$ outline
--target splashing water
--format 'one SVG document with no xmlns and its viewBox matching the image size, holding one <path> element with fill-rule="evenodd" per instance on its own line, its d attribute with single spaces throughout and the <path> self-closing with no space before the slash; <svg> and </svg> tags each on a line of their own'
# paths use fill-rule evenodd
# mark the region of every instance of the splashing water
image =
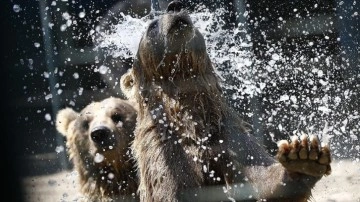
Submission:
<svg viewBox="0 0 360 202">
<path fill-rule="evenodd" d="M 125 15 L 124 13 L 119 13 L 122 18 L 120 23 L 112 27 L 109 32 L 98 32 L 99 36 L 97 39 L 98 45 L 95 49 L 104 49 L 106 54 L 110 55 L 115 58 L 118 57 L 125 57 L 123 58 L 133 57 L 136 53 L 141 37 L 145 30 L 148 23 L 147 18 L 142 18 L 140 19 Z"/>
<path fill-rule="evenodd" d="M 252 121 L 255 115 L 265 129 L 263 137 L 276 141 L 271 133 L 279 133 L 288 137 L 293 135 L 300 131 L 304 131 L 311 134 L 317 134 L 325 144 L 330 144 L 336 157 L 348 157 L 359 159 L 360 148 L 357 144 L 360 130 L 358 124 L 360 118 L 357 107 L 349 103 L 358 93 L 356 89 L 348 88 L 349 83 L 344 83 L 334 80 L 335 72 L 344 69 L 339 64 L 336 57 L 315 51 L 315 57 L 309 59 L 302 51 L 290 56 L 285 54 L 283 49 L 275 44 L 269 47 L 265 54 L 269 58 L 260 60 L 255 57 L 252 48 L 251 38 L 243 24 L 239 24 L 235 29 L 223 29 L 225 22 L 219 21 L 217 17 L 224 13 L 225 9 L 219 9 L 214 13 L 205 9 L 189 14 L 195 25 L 204 36 L 207 46 L 209 55 L 220 78 L 224 89 L 231 104 L 248 120 Z M 95 48 L 104 50 L 105 54 L 114 57 L 134 57 L 136 53 L 140 39 L 150 21 L 148 17 L 136 18 L 122 14 L 122 19 L 119 24 L 113 26 L 110 31 L 99 31 L 97 41 L 98 46 Z M 254 102 L 261 103 L 260 110 L 256 116 L 254 111 Z M 306 48 L 311 48 L 314 44 L 309 42 Z"/>
</svg>

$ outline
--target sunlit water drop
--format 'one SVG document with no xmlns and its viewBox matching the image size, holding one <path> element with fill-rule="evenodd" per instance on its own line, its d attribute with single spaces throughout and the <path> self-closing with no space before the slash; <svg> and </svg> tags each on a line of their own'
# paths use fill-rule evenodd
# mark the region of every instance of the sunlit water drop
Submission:
<svg viewBox="0 0 360 202">
<path fill-rule="evenodd" d="M 16 4 L 14 5 L 13 6 L 13 11 L 17 13 L 21 11 L 21 9 L 20 5 Z"/>
<path fill-rule="evenodd" d="M 80 12 L 79 15 L 80 18 L 84 18 L 86 14 L 84 13 L 86 12 Z"/>
<path fill-rule="evenodd" d="M 74 73 L 73 76 L 75 79 L 79 79 L 79 73 Z"/>
<path fill-rule="evenodd" d="M 99 163 L 101 163 L 105 158 L 102 154 L 98 153 L 97 152 L 94 158 L 94 162 Z"/>
<path fill-rule="evenodd" d="M 55 152 L 58 153 L 66 151 L 65 150 L 64 146 L 60 145 L 62 146 L 58 146 L 55 148 Z"/>
<path fill-rule="evenodd" d="M 46 115 L 45 113 L 45 120 L 50 121 L 51 121 L 51 116 L 48 112 Z"/>
<path fill-rule="evenodd" d="M 108 72 L 109 68 L 103 65 L 101 65 L 98 70 L 100 74 L 106 74 Z"/>
<path fill-rule="evenodd" d="M 34 45 L 37 49 L 38 48 L 40 47 L 40 43 L 36 42 L 35 41 Z"/>
</svg>

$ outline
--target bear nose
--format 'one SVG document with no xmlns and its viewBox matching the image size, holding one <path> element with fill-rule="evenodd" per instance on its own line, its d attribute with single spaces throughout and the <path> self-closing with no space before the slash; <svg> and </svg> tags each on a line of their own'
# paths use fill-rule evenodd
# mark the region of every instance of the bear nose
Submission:
<svg viewBox="0 0 360 202">
<path fill-rule="evenodd" d="M 179 1 L 173 1 L 169 3 L 166 11 L 168 12 L 172 11 L 173 12 L 177 12 L 181 11 L 182 8 L 184 8 L 184 4 Z"/>
<path fill-rule="evenodd" d="M 99 144 L 103 144 L 108 141 L 111 137 L 111 130 L 107 127 L 103 126 L 100 126 L 96 127 L 91 130 L 91 135 L 90 133 L 91 138 L 94 142 Z"/>
</svg>

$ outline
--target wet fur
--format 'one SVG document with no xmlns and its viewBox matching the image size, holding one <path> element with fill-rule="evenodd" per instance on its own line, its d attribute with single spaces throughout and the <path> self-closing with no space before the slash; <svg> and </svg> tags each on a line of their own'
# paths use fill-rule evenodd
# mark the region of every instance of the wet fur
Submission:
<svg viewBox="0 0 360 202">
<path fill-rule="evenodd" d="M 320 178 L 319 176 L 310 176 L 295 172 L 288 172 L 284 166 L 271 156 L 264 149 L 249 132 L 249 127 L 226 103 L 218 79 L 208 55 L 203 37 L 193 26 L 185 10 L 178 13 L 169 12 L 161 16 L 150 25 L 140 42 L 136 60 L 131 70 L 121 78 L 122 89 L 128 97 L 137 100 L 139 109 L 135 137 L 132 147 L 137 164 L 140 181 L 139 190 L 141 201 L 211 201 L 215 198 L 207 198 L 208 194 L 201 191 L 211 186 L 224 201 L 229 197 L 238 200 L 251 199 L 264 199 L 278 201 L 305 201 L 311 196 L 311 189 Z M 246 192 L 242 192 L 241 183 L 252 185 Z M 179 24 L 179 18 L 188 25 Z"/>
</svg>

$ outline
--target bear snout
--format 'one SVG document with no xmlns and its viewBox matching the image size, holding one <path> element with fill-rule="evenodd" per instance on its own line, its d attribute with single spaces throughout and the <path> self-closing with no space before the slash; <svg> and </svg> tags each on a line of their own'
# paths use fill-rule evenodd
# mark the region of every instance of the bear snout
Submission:
<svg viewBox="0 0 360 202">
<path fill-rule="evenodd" d="M 92 141 L 98 145 L 103 146 L 115 146 L 115 138 L 114 134 L 111 129 L 105 126 L 97 126 L 92 129 L 90 135 Z"/>
<path fill-rule="evenodd" d="M 167 8 L 166 11 L 169 12 L 177 12 L 182 11 L 180 10 L 184 8 L 184 4 L 179 1 L 175 0 L 176 1 L 173 1 L 169 3 Z"/>
</svg>

